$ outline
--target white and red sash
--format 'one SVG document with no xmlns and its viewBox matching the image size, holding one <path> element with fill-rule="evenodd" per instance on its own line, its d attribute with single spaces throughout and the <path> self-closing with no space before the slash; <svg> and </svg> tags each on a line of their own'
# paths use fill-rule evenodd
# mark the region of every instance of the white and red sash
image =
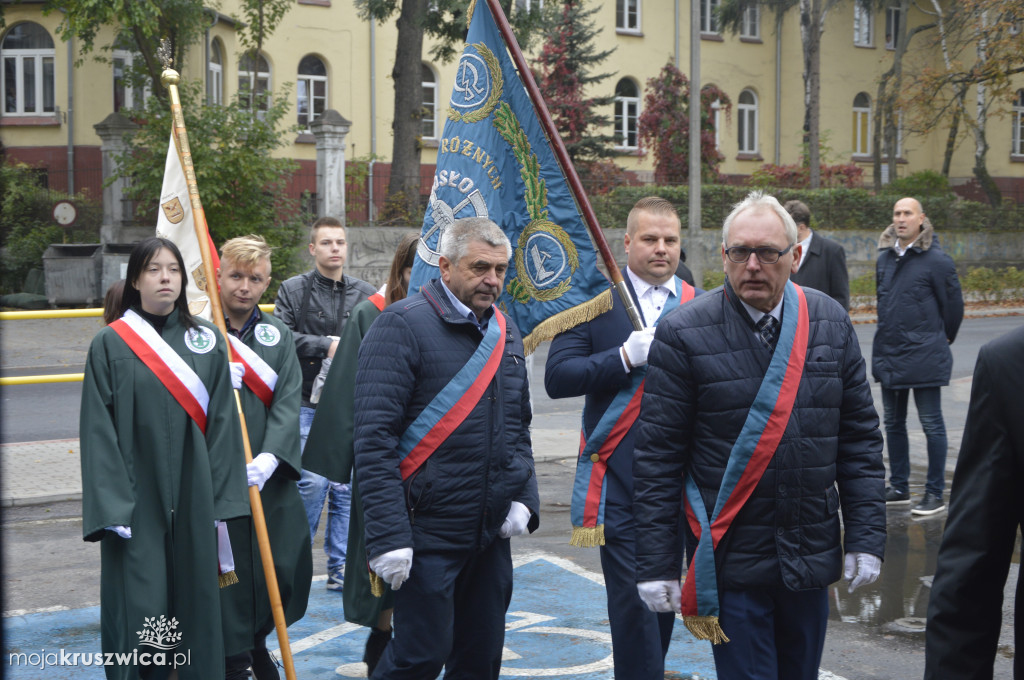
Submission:
<svg viewBox="0 0 1024 680">
<path fill-rule="evenodd" d="M 264 404 L 269 409 L 273 399 L 273 393 L 276 386 L 278 375 L 271 366 L 266 363 L 261 357 L 240 339 L 232 335 L 228 335 L 232 348 L 235 353 L 234 359 L 244 365 L 245 369 L 243 381 Z"/>
<path fill-rule="evenodd" d="M 151 325 L 135 312 L 129 309 L 122 318 L 109 325 L 125 342 L 141 361 L 149 368 L 205 434 L 206 429 L 209 394 L 201 379 Z"/>
</svg>

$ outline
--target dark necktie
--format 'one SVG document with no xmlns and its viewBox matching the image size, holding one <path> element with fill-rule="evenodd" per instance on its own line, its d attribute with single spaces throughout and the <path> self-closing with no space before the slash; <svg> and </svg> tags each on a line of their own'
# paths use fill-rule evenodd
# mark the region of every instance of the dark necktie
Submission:
<svg viewBox="0 0 1024 680">
<path fill-rule="evenodd" d="M 765 314 L 756 324 L 757 329 L 763 342 L 769 350 L 773 350 L 775 345 L 776 336 L 778 327 L 778 322 L 774 317 L 769 314 Z"/>
</svg>

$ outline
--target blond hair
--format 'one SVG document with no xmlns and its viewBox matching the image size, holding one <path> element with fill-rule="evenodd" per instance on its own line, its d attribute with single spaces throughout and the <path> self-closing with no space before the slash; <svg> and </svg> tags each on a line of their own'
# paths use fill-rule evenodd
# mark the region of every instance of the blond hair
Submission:
<svg viewBox="0 0 1024 680">
<path fill-rule="evenodd" d="M 251 234 L 246 236 L 233 238 L 224 243 L 221 249 L 221 259 L 227 260 L 244 269 L 252 269 L 265 259 L 269 266 L 272 249 L 260 235 Z"/>
<path fill-rule="evenodd" d="M 627 234 L 633 237 L 638 227 L 639 217 L 640 213 L 647 213 L 656 216 L 674 217 L 677 224 L 681 223 L 679 217 L 674 205 L 669 201 L 663 198 L 656 196 L 648 196 L 638 200 L 629 213 L 627 219 L 626 228 Z"/>
</svg>

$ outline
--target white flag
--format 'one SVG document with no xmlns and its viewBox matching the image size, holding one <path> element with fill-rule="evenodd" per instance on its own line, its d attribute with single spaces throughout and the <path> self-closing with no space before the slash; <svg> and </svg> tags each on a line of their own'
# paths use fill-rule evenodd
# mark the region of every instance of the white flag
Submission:
<svg viewBox="0 0 1024 680">
<path fill-rule="evenodd" d="M 201 252 L 195 232 L 194 217 L 189 197 L 185 175 L 177 153 L 172 132 L 167 154 L 156 229 L 156 236 L 172 240 L 181 252 L 188 276 L 186 293 L 191 313 L 206 320 L 211 321 L 210 307 Z M 219 259 L 211 238 L 210 250 L 215 270 L 219 265 Z M 211 285 L 216 286 L 215 280 Z"/>
</svg>

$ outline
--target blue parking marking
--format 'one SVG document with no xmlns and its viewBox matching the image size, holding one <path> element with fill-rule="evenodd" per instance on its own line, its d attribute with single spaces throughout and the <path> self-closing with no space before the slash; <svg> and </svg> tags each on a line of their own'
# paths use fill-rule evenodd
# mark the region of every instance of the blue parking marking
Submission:
<svg viewBox="0 0 1024 680">
<path fill-rule="evenodd" d="M 506 635 L 501 678 L 557 677 L 584 680 L 611 680 L 613 676 L 612 654 L 604 588 L 599 577 L 568 561 L 542 553 L 516 557 L 514 594 L 506 620 Z M 84 679 L 102 677 L 97 667 L 59 665 L 60 654 L 100 652 L 99 607 L 73 610 L 41 612 L 4 618 L 6 647 L 2 662 L 6 676 L 20 680 Z M 322 588 L 322 578 L 314 582 L 306 616 L 288 629 L 297 677 L 305 678 L 365 678 L 365 665 L 360 661 L 367 633 L 365 628 L 344 622 L 340 595 Z M 678 620 L 665 666 L 670 678 L 712 680 L 716 678 L 710 644 L 693 638 Z M 53 664 L 19 665 L 10 655 L 21 653 L 30 661 L 45 652 Z"/>
</svg>

